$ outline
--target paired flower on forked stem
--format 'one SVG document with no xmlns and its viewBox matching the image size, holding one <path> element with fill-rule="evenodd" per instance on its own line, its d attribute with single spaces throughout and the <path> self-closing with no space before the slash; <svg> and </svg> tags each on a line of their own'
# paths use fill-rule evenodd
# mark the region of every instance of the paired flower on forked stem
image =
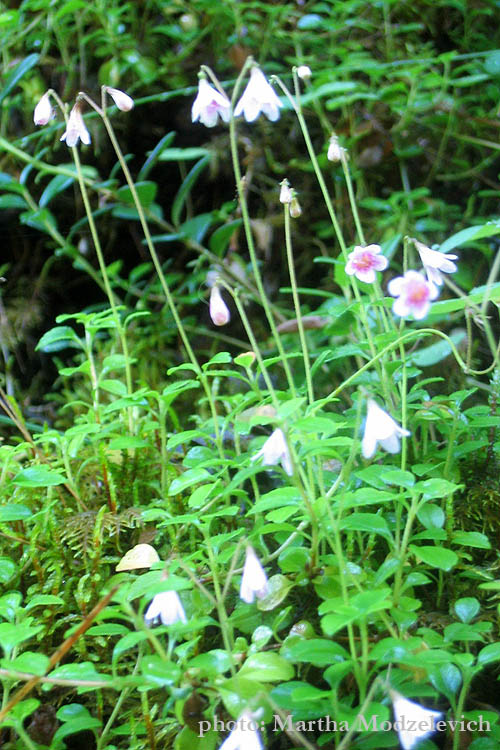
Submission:
<svg viewBox="0 0 500 750">
<path fill-rule="evenodd" d="M 259 67 L 253 66 L 250 73 L 250 79 L 241 97 L 235 107 L 234 114 L 237 117 L 243 114 L 247 122 L 253 122 L 262 111 L 270 121 L 275 121 L 279 119 L 280 113 L 281 102 Z"/>
<path fill-rule="evenodd" d="M 193 103 L 191 113 L 193 122 L 199 121 L 207 127 L 213 127 L 217 124 L 219 116 L 224 122 L 228 122 L 230 117 L 231 105 L 229 99 L 224 95 L 218 91 L 207 81 L 205 77 L 201 74 L 199 81 L 198 93 L 196 98 Z"/>
<path fill-rule="evenodd" d="M 265 442 L 262 447 L 250 460 L 255 461 L 261 458 L 264 466 L 274 465 L 281 463 L 284 470 L 289 476 L 293 476 L 293 469 L 291 457 L 283 431 L 278 427 Z"/>
<path fill-rule="evenodd" d="M 425 318 L 429 311 L 431 305 L 431 301 L 435 300 L 439 295 L 439 290 L 434 284 L 427 280 L 420 273 L 413 270 L 408 270 L 403 277 L 397 277 L 391 280 L 388 285 L 389 294 L 397 298 L 393 305 L 393 312 L 400 317 L 405 317 L 412 314 L 415 320 L 420 320 Z"/>
<path fill-rule="evenodd" d="M 414 750 L 420 741 L 428 737 L 435 731 L 435 723 L 443 716 L 442 712 L 424 708 L 420 705 L 407 699 L 396 690 L 390 688 L 389 693 L 392 701 L 398 735 L 403 750 Z"/>
<path fill-rule="evenodd" d="M 263 599 L 268 593 L 268 580 L 265 571 L 260 562 L 253 548 L 249 545 L 246 549 L 246 554 L 242 577 L 240 587 L 240 597 L 245 603 L 252 604 L 256 598 Z"/>
<path fill-rule="evenodd" d="M 398 453 L 400 449 L 400 438 L 409 436 L 411 433 L 403 428 L 388 414 L 384 410 L 380 408 L 374 400 L 368 399 L 367 414 L 362 442 L 362 455 L 366 458 L 370 458 L 375 454 L 378 442 L 383 449 L 390 453 Z"/>
<path fill-rule="evenodd" d="M 357 245 L 349 255 L 345 268 L 346 273 L 351 276 L 353 275 L 360 281 L 367 283 L 373 283 L 376 278 L 375 271 L 382 271 L 386 269 L 388 265 L 388 261 L 386 257 L 381 254 L 381 246 L 374 244 L 363 247 Z"/>
<path fill-rule="evenodd" d="M 454 254 L 445 254 L 432 249 L 416 239 L 411 239 L 418 251 L 429 282 L 438 286 L 442 285 L 444 281 L 442 273 L 454 273 L 457 269 L 457 265 L 452 261 L 457 260 L 458 256 Z"/>
</svg>

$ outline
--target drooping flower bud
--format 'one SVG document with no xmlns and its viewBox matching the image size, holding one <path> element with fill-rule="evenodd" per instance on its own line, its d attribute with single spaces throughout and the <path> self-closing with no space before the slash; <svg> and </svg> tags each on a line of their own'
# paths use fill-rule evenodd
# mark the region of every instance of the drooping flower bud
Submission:
<svg viewBox="0 0 500 750">
<path fill-rule="evenodd" d="M 91 140 L 89 132 L 85 126 L 81 112 L 81 103 L 77 99 L 70 113 L 66 129 L 60 139 L 62 141 L 64 140 L 69 147 L 77 146 L 76 145 L 79 139 L 86 145 L 90 144 Z"/>
<path fill-rule="evenodd" d="M 280 183 L 281 187 L 279 200 L 283 204 L 291 204 L 293 197 L 292 191 L 290 188 L 288 180 L 286 178 Z"/>
<path fill-rule="evenodd" d="M 134 101 L 129 95 L 122 91 L 118 89 L 107 86 L 104 86 L 105 90 L 112 98 L 115 104 L 119 110 L 124 111 L 130 111 L 134 106 Z"/>
<path fill-rule="evenodd" d="M 215 284 L 211 289 L 209 306 L 210 316 L 213 323 L 217 326 L 222 326 L 227 324 L 230 319 L 230 312 L 220 293 L 220 288 Z"/>
<path fill-rule="evenodd" d="M 49 122 L 53 115 L 53 109 L 50 100 L 49 94 L 45 93 L 41 98 L 37 104 L 34 111 L 34 121 L 35 125 L 40 126 L 46 125 Z"/>
</svg>

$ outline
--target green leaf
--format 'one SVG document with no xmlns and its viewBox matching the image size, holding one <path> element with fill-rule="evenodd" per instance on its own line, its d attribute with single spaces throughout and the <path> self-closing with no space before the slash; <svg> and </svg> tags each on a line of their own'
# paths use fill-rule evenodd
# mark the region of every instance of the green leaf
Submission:
<svg viewBox="0 0 500 750">
<path fill-rule="evenodd" d="M 455 612 L 459 618 L 464 623 L 468 623 L 472 621 L 480 611 L 480 602 L 474 597 L 465 597 L 467 598 L 462 598 L 456 601 L 454 607 Z"/>
<path fill-rule="evenodd" d="M 69 347 L 82 349 L 82 345 L 75 331 L 70 326 L 56 326 L 44 334 L 38 343 L 35 349 L 48 353 L 58 351 Z"/>
<path fill-rule="evenodd" d="M 158 656 L 147 656 L 142 659 L 141 664 L 142 673 L 147 680 L 159 687 L 173 686 L 179 681 L 181 674 L 181 670 L 179 666 L 173 662 L 167 661 Z"/>
<path fill-rule="evenodd" d="M 11 709 L 9 713 L 2 722 L 2 726 L 6 727 L 9 726 L 17 726 L 22 725 L 27 718 L 37 709 L 40 704 L 39 700 L 32 698 L 20 702 Z"/>
<path fill-rule="evenodd" d="M 143 208 L 149 208 L 153 202 L 156 196 L 158 188 L 157 183 L 150 181 L 143 181 L 135 183 L 135 189 L 138 195 L 139 200 Z M 135 205 L 131 189 L 127 186 L 123 186 L 116 193 L 118 199 L 128 205 Z"/>
<path fill-rule="evenodd" d="M 411 472 L 397 469 L 385 469 L 380 474 L 382 481 L 387 484 L 403 487 L 408 489 L 414 486 L 415 482 L 415 477 Z"/>
<path fill-rule="evenodd" d="M 488 222 L 485 224 L 466 228 L 453 235 L 443 242 L 440 247 L 440 252 L 447 253 L 459 246 L 480 239 L 492 236 L 500 233 L 500 222 Z"/>
<path fill-rule="evenodd" d="M 211 156 L 211 151 L 201 147 L 189 147 L 187 148 L 173 147 L 171 148 L 166 148 L 159 154 L 159 161 L 183 161 L 207 158 Z"/>
<path fill-rule="evenodd" d="M 410 551 L 419 559 L 433 568 L 438 568 L 445 571 L 451 570 L 458 562 L 458 555 L 449 549 L 438 546 L 422 546 L 410 545 Z"/>
<path fill-rule="evenodd" d="M 205 726 L 201 723 L 200 729 L 197 733 L 193 732 L 188 726 L 184 726 L 181 731 L 177 733 L 173 745 L 173 750 L 215 750 L 219 742 L 219 732 L 211 729 L 204 731 L 200 737 L 201 729 Z"/>
<path fill-rule="evenodd" d="M 352 513 L 341 522 L 340 527 L 342 530 L 361 531 L 378 534 L 390 539 L 392 539 L 392 536 L 385 519 L 379 515 L 371 513 Z"/>
<path fill-rule="evenodd" d="M 62 192 L 75 181 L 73 177 L 68 177 L 64 175 L 56 175 L 49 183 L 40 197 L 39 204 L 42 208 L 48 205 L 52 199 Z"/>
<path fill-rule="evenodd" d="M 229 242 L 235 231 L 242 223 L 242 219 L 237 219 L 221 226 L 212 233 L 209 243 L 209 247 L 212 252 L 217 255 L 222 255 L 227 249 Z"/>
<path fill-rule="evenodd" d="M 25 210 L 28 206 L 28 205 L 22 196 L 8 194 L 0 196 L 0 209 L 16 209 Z"/>
<path fill-rule="evenodd" d="M 0 507 L 0 523 L 3 523 L 15 521 L 24 520 L 32 515 L 32 511 L 27 506 L 14 504 L 8 504 Z"/>
<path fill-rule="evenodd" d="M 67 480 L 62 475 L 55 471 L 39 466 L 34 466 L 20 471 L 12 480 L 14 484 L 24 487 L 35 487 L 54 486 L 62 484 Z"/>
<path fill-rule="evenodd" d="M 17 65 L 7 78 L 5 81 L 3 89 L 0 92 L 0 105 L 4 100 L 28 71 L 32 69 L 38 62 L 39 58 L 39 54 L 34 53 L 29 55 Z"/>
<path fill-rule="evenodd" d="M 500 660 L 500 642 L 495 642 L 497 643 L 490 644 L 484 647 L 479 653 L 477 659 L 477 664 L 481 666 Z"/>
<path fill-rule="evenodd" d="M 459 485 L 457 485 L 444 479 L 438 478 L 433 478 L 422 482 L 418 482 L 415 486 L 415 490 L 423 494 L 424 497 L 428 499 L 437 498 L 441 499 L 446 496 L 451 494 L 459 489 Z"/>
<path fill-rule="evenodd" d="M 344 661 L 348 655 L 345 649 L 337 643 L 324 639 L 315 638 L 311 639 L 302 639 L 287 648 L 286 653 L 287 659 L 292 662 L 303 662 L 310 663 L 318 667 L 329 666 L 337 662 Z"/>
<path fill-rule="evenodd" d="M 473 532 L 457 531 L 452 533 L 452 541 L 454 544 L 482 549 L 491 549 L 491 544 L 487 536 L 479 532 Z"/>
<path fill-rule="evenodd" d="M 189 661 L 186 668 L 200 670 L 203 674 L 200 677 L 214 677 L 220 674 L 223 674 L 231 669 L 231 661 L 226 651 L 219 649 L 216 649 L 200 654 Z"/>
<path fill-rule="evenodd" d="M 0 623 L 0 646 L 7 655 L 18 645 L 24 641 L 29 639 L 44 629 L 43 625 L 32 626 L 33 618 L 29 617 L 23 621 L 15 624 L 7 623 Z"/>
<path fill-rule="evenodd" d="M 57 223 L 52 213 L 46 208 L 41 208 L 36 210 L 30 210 L 20 214 L 19 219 L 20 223 L 51 235 L 51 230 L 57 230 Z"/>
<path fill-rule="evenodd" d="M 3 659 L 1 662 L 2 668 L 14 671 L 41 676 L 45 675 L 49 665 L 49 658 L 45 655 L 40 653 L 29 651 L 25 651 L 14 659 L 12 660 Z"/>
<path fill-rule="evenodd" d="M 420 522 L 426 529 L 437 528 L 443 528 L 445 521 L 445 512 L 438 506 L 430 503 L 426 503 L 419 508 L 417 515 Z"/>
<path fill-rule="evenodd" d="M 181 493 L 193 485 L 212 479 L 214 477 L 205 468 L 193 468 L 186 471 L 178 478 L 173 480 L 168 489 L 168 494 L 169 496 Z"/>
<path fill-rule="evenodd" d="M 438 692 L 446 696 L 453 705 L 456 694 L 462 685 L 462 676 L 460 670 L 452 664 L 433 665 L 428 671 L 429 677 L 432 684 Z"/>
<path fill-rule="evenodd" d="M 247 679 L 254 679 L 263 682 L 286 681 L 292 679 L 294 675 L 293 667 L 284 658 L 273 652 L 264 652 L 250 655 L 241 668 L 238 675 Z"/>
<path fill-rule="evenodd" d="M 8 583 L 17 572 L 17 567 L 16 563 L 9 558 L 4 556 L 0 557 L 0 583 L 4 584 Z"/>
</svg>

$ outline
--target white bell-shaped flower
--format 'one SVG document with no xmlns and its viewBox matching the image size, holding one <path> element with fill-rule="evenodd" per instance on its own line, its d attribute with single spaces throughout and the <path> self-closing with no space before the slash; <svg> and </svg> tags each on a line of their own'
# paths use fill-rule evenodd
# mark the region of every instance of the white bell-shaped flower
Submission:
<svg viewBox="0 0 500 750">
<path fill-rule="evenodd" d="M 176 591 L 165 591 L 155 595 L 153 599 L 145 613 L 144 618 L 146 625 L 150 625 L 159 619 L 163 625 L 171 625 L 177 622 L 187 623 L 187 618 L 183 606 Z"/>
<path fill-rule="evenodd" d="M 86 145 L 90 144 L 91 140 L 89 132 L 86 127 L 81 112 L 81 106 L 79 101 L 77 101 L 70 112 L 66 130 L 60 138 L 61 141 L 65 141 L 69 148 L 77 145 L 79 139 Z"/>
<path fill-rule="evenodd" d="M 35 125 L 40 126 L 46 125 L 49 122 L 53 115 L 53 109 L 50 100 L 49 94 L 45 93 L 41 98 L 37 104 L 34 111 L 34 121 Z"/>
<path fill-rule="evenodd" d="M 246 555 L 240 587 L 240 598 L 245 602 L 250 604 L 254 602 L 255 598 L 262 599 L 268 594 L 268 580 L 265 571 L 260 562 L 255 552 L 251 546 L 247 546 L 246 551 Z"/>
<path fill-rule="evenodd" d="M 390 689 L 390 695 L 393 705 L 396 727 L 401 745 L 404 750 L 412 750 L 417 747 L 418 743 L 422 740 L 430 736 L 435 730 L 435 723 L 444 715 L 440 712 L 425 708 L 418 704 L 407 699 L 397 691 Z"/>
<path fill-rule="evenodd" d="M 236 723 L 235 727 L 221 745 L 219 750 L 263 750 L 263 746 L 258 729 L 258 723 L 251 712 L 247 710 L 241 714 Z"/>
<path fill-rule="evenodd" d="M 198 94 L 192 105 L 192 122 L 200 121 L 207 127 L 213 127 L 217 124 L 219 115 L 224 122 L 229 122 L 231 105 L 229 99 L 218 91 L 202 76 L 199 80 Z"/>
<path fill-rule="evenodd" d="M 388 414 L 384 410 L 380 408 L 374 400 L 368 399 L 367 414 L 362 442 L 362 455 L 366 458 L 371 458 L 375 453 L 378 442 L 383 449 L 390 453 L 398 453 L 400 449 L 400 438 L 404 436 L 409 436 L 411 433 L 403 428 Z"/>
<path fill-rule="evenodd" d="M 262 463 L 267 466 L 281 463 L 284 470 L 289 476 L 292 476 L 293 470 L 292 461 L 284 433 L 280 428 L 277 428 L 265 442 L 260 450 L 252 457 L 252 461 L 262 458 Z"/>
<path fill-rule="evenodd" d="M 251 70 L 250 75 L 250 79 L 241 97 L 236 105 L 234 113 L 236 117 L 243 114 L 247 122 L 253 122 L 262 111 L 270 121 L 275 121 L 279 119 L 280 113 L 281 102 L 259 67 L 255 66 Z"/>
</svg>

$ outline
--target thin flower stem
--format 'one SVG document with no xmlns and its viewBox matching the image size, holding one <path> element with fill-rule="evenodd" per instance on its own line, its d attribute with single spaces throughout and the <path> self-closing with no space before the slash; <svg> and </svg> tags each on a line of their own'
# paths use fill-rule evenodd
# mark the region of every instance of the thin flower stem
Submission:
<svg viewBox="0 0 500 750">
<path fill-rule="evenodd" d="M 84 205 L 91 233 L 108 299 L 110 304 L 120 340 L 124 357 L 127 393 L 129 396 L 132 392 L 131 360 L 124 328 L 116 305 L 114 294 L 111 287 L 97 229 L 95 223 L 86 185 L 83 179 L 83 175 L 77 147 L 75 146 L 71 148 L 77 173 L 78 182 Z M 132 407 L 128 407 L 129 430 L 133 434 L 133 412 Z"/>
<path fill-rule="evenodd" d="M 229 126 L 231 152 L 233 167 L 237 188 L 239 203 L 250 259 L 258 293 L 275 342 L 278 349 L 285 372 L 292 397 L 296 397 L 296 390 L 289 364 L 280 338 L 263 284 L 253 238 L 248 208 L 241 171 L 238 154 L 236 125 L 235 118 L 231 115 Z"/>
<path fill-rule="evenodd" d="M 309 401 L 311 405 L 314 400 L 314 395 L 309 356 L 306 337 L 302 319 L 301 311 L 294 266 L 293 252 L 291 234 L 291 222 L 289 208 L 289 204 L 284 204 L 285 244 L 294 306 L 304 363 L 304 368 Z"/>
<path fill-rule="evenodd" d="M 265 364 L 262 357 L 259 346 L 254 335 L 247 316 L 239 297 L 237 290 L 229 289 L 232 295 L 239 314 L 248 337 L 252 351 L 255 353 L 260 369 L 268 390 L 274 406 L 277 411 L 279 404 L 275 390 Z"/>
<path fill-rule="evenodd" d="M 273 77 L 289 101 L 297 117 L 310 159 L 317 179 L 345 262 L 347 263 L 348 257 L 346 244 L 322 173 L 316 155 L 302 111 L 298 78 L 294 69 L 295 98 L 293 97 L 287 88 L 277 76 Z M 359 304 L 360 316 L 372 357 L 374 356 L 377 350 L 374 341 L 365 306 L 354 276 L 351 276 L 350 282 L 356 300 Z M 390 397 L 389 380 L 382 363 L 379 374 L 387 399 Z M 351 299 L 349 289 L 344 286 L 343 290 L 347 300 Z"/>
</svg>

